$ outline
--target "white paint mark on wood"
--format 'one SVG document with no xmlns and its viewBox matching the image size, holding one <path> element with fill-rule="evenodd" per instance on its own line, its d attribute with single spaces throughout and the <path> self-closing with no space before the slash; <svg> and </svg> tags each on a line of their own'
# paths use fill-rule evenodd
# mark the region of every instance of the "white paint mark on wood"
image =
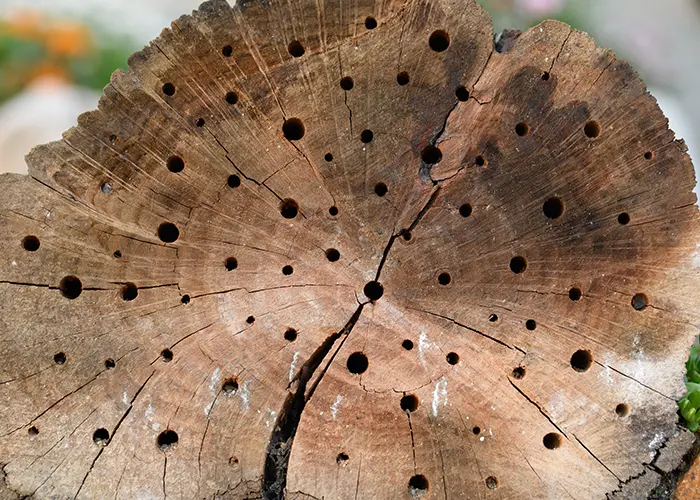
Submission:
<svg viewBox="0 0 700 500">
<path fill-rule="evenodd" d="M 432 414 L 435 418 L 438 414 L 438 410 L 441 402 L 442 402 L 442 406 L 446 406 L 448 402 L 447 381 L 443 375 L 437 382 L 434 389 L 432 403 Z"/>
<path fill-rule="evenodd" d="M 331 414 L 334 421 L 337 417 L 339 407 L 343 400 L 343 397 L 340 395 L 338 395 L 335 402 L 331 407 Z"/>
<path fill-rule="evenodd" d="M 250 400 L 249 381 L 245 381 L 242 385 L 237 393 L 241 400 L 242 404 L 242 410 L 247 411 L 250 406 Z"/>
<path fill-rule="evenodd" d="M 290 364 L 289 375 L 289 382 L 290 382 L 294 379 L 296 365 L 298 361 L 300 353 L 299 352 L 295 352 L 292 360 Z"/>
</svg>

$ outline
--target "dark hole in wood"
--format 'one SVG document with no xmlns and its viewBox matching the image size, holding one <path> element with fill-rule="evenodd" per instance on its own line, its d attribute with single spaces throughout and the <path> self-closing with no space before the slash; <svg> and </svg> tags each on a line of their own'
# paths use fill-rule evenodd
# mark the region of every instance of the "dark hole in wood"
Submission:
<svg viewBox="0 0 700 500">
<path fill-rule="evenodd" d="M 400 404 L 401 409 L 406 412 L 413 412 L 417 410 L 420 405 L 420 401 L 418 397 L 412 394 L 410 394 L 402 397 Z"/>
<path fill-rule="evenodd" d="M 329 208 L 329 214 L 334 217 L 336 217 L 339 213 L 339 211 L 337 207 L 335 206 L 333 206 Z"/>
<path fill-rule="evenodd" d="M 397 82 L 400 86 L 404 86 L 408 84 L 410 82 L 410 78 L 409 73 L 405 72 L 400 72 L 397 76 Z"/>
<path fill-rule="evenodd" d="M 550 219 L 556 219 L 562 216 L 564 212 L 565 208 L 564 202 L 560 198 L 556 197 L 551 197 L 545 201 L 543 207 L 543 211 L 546 217 Z"/>
<path fill-rule="evenodd" d="M 448 49 L 450 42 L 450 36 L 446 31 L 442 30 L 436 30 L 430 35 L 429 40 L 429 45 L 432 50 L 436 52 L 442 52 Z"/>
<path fill-rule="evenodd" d="M 459 212 L 462 217 L 466 218 L 471 216 L 473 212 L 473 208 L 472 207 L 469 203 L 464 203 L 466 204 L 461 205 L 459 209 Z"/>
<path fill-rule="evenodd" d="M 239 98 L 237 93 L 233 91 L 231 91 L 227 93 L 225 98 L 227 103 L 231 105 L 234 105 L 238 103 Z"/>
<path fill-rule="evenodd" d="M 365 19 L 365 25 L 366 29 L 371 30 L 375 29 L 377 26 L 377 22 L 375 18 L 370 16 Z"/>
<path fill-rule="evenodd" d="M 654 153 L 650 151 L 649 151 L 644 154 L 644 158 L 647 160 L 652 160 L 654 157 Z"/>
<path fill-rule="evenodd" d="M 109 358 L 105 360 L 104 365 L 106 369 L 114 369 L 116 365 L 116 364 L 114 360 L 115 359 Z"/>
<path fill-rule="evenodd" d="M 105 428 L 100 428 L 95 430 L 93 434 L 93 442 L 98 446 L 103 447 L 107 445 L 109 440 L 109 433 Z"/>
<path fill-rule="evenodd" d="M 325 161 L 328 162 L 332 162 L 334 157 L 333 156 L 331 153 L 327 153 L 324 157 Z"/>
<path fill-rule="evenodd" d="M 464 87 L 465 86 L 461 86 L 456 89 L 456 90 L 455 94 L 458 100 L 462 102 L 465 102 L 469 100 L 470 94 L 469 90 Z"/>
<path fill-rule="evenodd" d="M 229 45 L 227 45 L 223 47 L 222 51 L 222 55 L 225 57 L 231 57 L 233 53 L 233 47 Z"/>
<path fill-rule="evenodd" d="M 123 256 L 122 252 L 118 250 L 113 253 L 113 257 L 116 259 L 121 259 Z"/>
<path fill-rule="evenodd" d="M 418 474 L 411 477 L 409 481 L 409 492 L 412 490 L 418 493 L 428 491 L 429 487 L 429 482 L 427 478 L 423 475 Z"/>
<path fill-rule="evenodd" d="M 172 96 L 174 95 L 176 91 L 175 86 L 171 83 L 165 83 L 162 88 L 163 93 L 167 96 Z"/>
<path fill-rule="evenodd" d="M 384 290 L 383 285 L 376 281 L 371 281 L 366 284 L 364 288 L 364 293 L 366 297 L 373 301 L 379 300 L 383 296 Z"/>
<path fill-rule="evenodd" d="M 294 272 L 294 270 L 293 266 L 289 265 L 287 265 L 283 267 L 282 271 L 283 275 L 288 276 L 292 275 Z"/>
<path fill-rule="evenodd" d="M 252 325 L 255 321 L 255 317 L 251 315 L 246 320 L 247 323 Z"/>
<path fill-rule="evenodd" d="M 457 353 L 453 352 L 449 352 L 446 357 L 446 361 L 451 365 L 455 365 L 459 363 L 460 359 L 460 357 Z"/>
<path fill-rule="evenodd" d="M 498 479 L 494 476 L 490 476 L 486 478 L 485 483 L 488 489 L 494 489 L 498 488 Z"/>
<path fill-rule="evenodd" d="M 489 321 L 492 322 L 497 322 L 498 320 L 498 315 L 494 314 L 491 314 L 489 317 Z"/>
<path fill-rule="evenodd" d="M 233 257 L 230 257 L 226 259 L 225 263 L 225 267 L 227 271 L 232 271 L 238 268 L 238 263 L 237 259 Z"/>
<path fill-rule="evenodd" d="M 199 118 L 196 122 L 196 126 L 199 128 L 201 128 L 205 126 L 206 122 L 204 118 Z"/>
<path fill-rule="evenodd" d="M 54 358 L 54 363 L 58 365 L 64 365 L 67 359 L 65 352 L 60 352 L 56 354 L 55 354 L 53 360 Z"/>
<path fill-rule="evenodd" d="M 75 276 L 67 276 L 62 279 L 60 283 L 59 288 L 63 296 L 69 299 L 73 300 L 78 298 L 81 294 L 83 289 L 81 280 Z"/>
<path fill-rule="evenodd" d="M 360 135 L 361 142 L 365 144 L 372 142 L 374 136 L 372 131 L 370 130 L 363 130 Z"/>
<path fill-rule="evenodd" d="M 451 283 L 452 279 L 450 274 L 446 272 L 445 272 L 438 274 L 438 281 L 440 285 L 445 286 L 449 285 Z"/>
<path fill-rule="evenodd" d="M 482 432 L 481 431 L 480 427 L 476 426 L 474 428 L 473 426 L 472 432 L 474 435 L 478 435 Z"/>
<path fill-rule="evenodd" d="M 543 441 L 544 446 L 548 449 L 552 450 L 560 447 L 562 443 L 562 439 L 560 435 L 556 433 L 549 433 L 544 436 Z"/>
<path fill-rule="evenodd" d="M 548 81 L 550 78 L 550 73 L 548 72 L 544 72 L 541 77 L 542 80 L 544 81 Z"/>
<path fill-rule="evenodd" d="M 340 258 L 340 252 L 336 249 L 331 248 L 326 251 L 326 256 L 329 262 L 337 262 Z"/>
<path fill-rule="evenodd" d="M 622 225 L 626 225 L 630 223 L 631 218 L 629 214 L 625 212 L 618 215 L 618 223 Z"/>
<path fill-rule="evenodd" d="M 347 464 L 349 460 L 349 456 L 345 453 L 342 452 L 337 455 L 336 461 L 339 466 L 345 467 Z"/>
<path fill-rule="evenodd" d="M 528 124 L 524 122 L 522 122 L 517 124 L 515 130 L 517 135 L 522 137 L 528 135 L 530 131 L 530 128 Z"/>
<path fill-rule="evenodd" d="M 191 302 L 191 298 L 190 296 L 186 294 L 181 297 L 181 303 L 184 305 L 186 305 L 190 303 Z"/>
<path fill-rule="evenodd" d="M 222 386 L 222 391 L 225 395 L 230 396 L 236 393 L 239 387 L 239 386 L 238 382 L 234 379 L 226 379 Z"/>
<path fill-rule="evenodd" d="M 161 351 L 161 357 L 163 361 L 167 363 L 172 361 L 174 356 L 172 351 L 169 349 L 165 349 Z"/>
<path fill-rule="evenodd" d="M 157 438 L 157 445 L 161 451 L 166 452 L 172 449 L 177 443 L 179 439 L 177 433 L 171 430 L 167 430 L 159 434 Z"/>
<path fill-rule="evenodd" d="M 526 328 L 531 331 L 535 330 L 537 326 L 536 323 L 536 321 L 532 319 L 530 319 L 526 321 Z"/>
<path fill-rule="evenodd" d="M 402 346 L 405 350 L 409 351 L 413 349 L 414 348 L 414 344 L 412 340 L 407 339 L 402 342 Z"/>
<path fill-rule="evenodd" d="M 386 184 L 382 182 L 376 184 L 374 190 L 376 195 L 380 197 L 384 197 L 388 192 L 388 188 Z"/>
<path fill-rule="evenodd" d="M 475 164 L 480 167 L 485 167 L 488 163 L 484 156 L 478 155 L 475 160 Z"/>
<path fill-rule="evenodd" d="M 37 436 L 39 433 L 39 431 L 37 427 L 35 426 L 33 426 L 28 429 L 28 435 L 32 437 Z"/>
<path fill-rule="evenodd" d="M 512 377 L 519 380 L 525 377 L 526 371 L 524 367 L 517 367 L 515 368 L 514 368 L 511 374 Z"/>
<path fill-rule="evenodd" d="M 615 411 L 618 416 L 618 417 L 623 418 L 627 417 L 630 414 L 631 410 L 630 406 L 626 404 L 622 403 L 616 406 Z"/>
<path fill-rule="evenodd" d="M 582 297 L 582 292 L 579 288 L 575 287 L 574 287 L 569 290 L 569 296 L 570 300 L 575 301 L 579 301 Z"/>
<path fill-rule="evenodd" d="M 137 298 L 138 294 L 138 290 L 137 286 L 133 283 L 126 283 L 121 290 L 121 296 L 124 301 L 132 301 Z"/>
<path fill-rule="evenodd" d="M 298 335 L 298 331 L 292 328 L 288 328 L 285 332 L 284 337 L 288 342 L 293 342 L 297 339 Z"/>
<path fill-rule="evenodd" d="M 241 178 L 237 175 L 233 174 L 229 176 L 227 180 L 227 184 L 230 188 L 234 189 L 241 186 Z"/>
<path fill-rule="evenodd" d="M 512 272 L 516 274 L 520 274 L 526 271 L 528 265 L 527 261 L 524 257 L 520 256 L 516 256 L 511 259 L 510 264 L 510 268 Z"/>
<path fill-rule="evenodd" d="M 434 146 L 428 146 L 422 151 L 421 155 L 422 159 L 425 163 L 429 165 L 433 165 L 439 163 L 442 159 L 443 155 L 440 149 Z"/>
<path fill-rule="evenodd" d="M 288 50 L 289 54 L 296 58 L 302 57 L 305 53 L 305 50 L 301 42 L 294 40 L 288 46 Z"/>
<path fill-rule="evenodd" d="M 587 350 L 577 350 L 572 356 L 570 362 L 571 366 L 575 371 L 580 372 L 586 372 L 592 365 L 593 361 L 593 357 L 591 352 Z"/>
<path fill-rule="evenodd" d="M 31 252 L 36 252 L 40 247 L 40 241 L 38 237 L 34 236 L 27 236 L 23 239 L 22 244 L 24 250 Z"/>
<path fill-rule="evenodd" d="M 340 80 L 340 85 L 343 90 L 348 91 L 352 90 L 354 86 L 354 82 L 352 78 L 348 76 L 345 77 Z"/>
<path fill-rule="evenodd" d="M 305 134 L 305 128 L 302 121 L 297 118 L 290 118 L 285 121 L 282 128 L 283 134 L 287 140 L 294 141 L 299 140 L 303 138 Z"/>
<path fill-rule="evenodd" d="M 171 156 L 167 161 L 167 167 L 170 172 L 177 173 L 184 171 L 185 165 L 184 160 L 178 156 Z"/>
<path fill-rule="evenodd" d="M 346 366 L 350 373 L 355 374 L 361 374 L 365 372 L 368 368 L 369 363 L 367 357 L 364 353 L 360 352 L 355 352 L 350 355 L 347 360 Z"/>
<path fill-rule="evenodd" d="M 179 230 L 174 224 L 166 222 L 160 225 L 158 229 L 158 235 L 161 241 L 168 243 L 172 243 L 178 240 L 180 235 Z"/>
<path fill-rule="evenodd" d="M 599 123 L 595 121 L 588 121 L 584 127 L 585 135 L 589 138 L 595 138 L 600 135 L 601 129 Z"/>
<path fill-rule="evenodd" d="M 299 210 L 299 205 L 295 200 L 291 199 L 286 199 L 281 202 L 280 212 L 284 218 L 289 219 L 293 219 L 297 217 Z"/>
<path fill-rule="evenodd" d="M 643 293 L 638 293 L 633 296 L 631 301 L 631 305 L 635 310 L 640 311 L 644 310 L 649 304 L 649 300 L 647 296 Z"/>
</svg>

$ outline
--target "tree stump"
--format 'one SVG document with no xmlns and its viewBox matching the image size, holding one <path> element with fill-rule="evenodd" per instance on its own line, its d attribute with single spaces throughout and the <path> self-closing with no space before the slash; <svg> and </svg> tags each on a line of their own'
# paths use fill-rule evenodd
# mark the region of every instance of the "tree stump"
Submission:
<svg viewBox="0 0 700 500">
<path fill-rule="evenodd" d="M 83 115 L 61 141 L 36 148 L 28 157 L 30 176 L 1 176 L 0 217 L 0 398 L 0 492 L 7 497 L 68 498 L 398 499 L 423 498 L 644 498 L 693 446 L 694 436 L 679 426 L 676 402 L 683 393 L 683 365 L 699 324 L 699 229 L 692 163 L 636 72 L 582 33 L 550 20 L 521 35 L 509 33 L 494 46 L 491 19 L 473 0 L 242 1 L 233 9 L 224 0 L 212 0 L 177 21 L 112 77 L 96 111 Z"/>
</svg>

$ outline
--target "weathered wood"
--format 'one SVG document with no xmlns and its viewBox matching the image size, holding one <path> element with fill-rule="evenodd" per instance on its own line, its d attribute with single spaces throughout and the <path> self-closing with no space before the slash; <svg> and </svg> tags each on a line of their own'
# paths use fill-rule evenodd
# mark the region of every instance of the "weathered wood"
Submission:
<svg viewBox="0 0 700 500">
<path fill-rule="evenodd" d="M 213 0 L 181 18 L 112 77 L 97 111 L 83 115 L 62 141 L 38 147 L 28 157 L 30 176 L 0 176 L 0 431 L 1 495 L 47 498 L 387 498 L 641 498 L 691 449 L 694 437 L 679 427 L 675 402 L 683 392 L 683 364 L 698 326 L 698 218 L 691 161 L 640 79 L 629 66 L 561 22 L 546 22 L 521 35 L 507 33 L 495 49 L 490 18 L 473 0 L 252 1 L 231 8 L 224 0 Z"/>
</svg>

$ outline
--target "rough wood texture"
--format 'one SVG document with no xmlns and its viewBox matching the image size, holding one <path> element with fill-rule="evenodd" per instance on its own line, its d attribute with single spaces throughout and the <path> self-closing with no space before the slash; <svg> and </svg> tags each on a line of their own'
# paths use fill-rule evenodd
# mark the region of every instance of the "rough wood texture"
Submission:
<svg viewBox="0 0 700 500">
<path fill-rule="evenodd" d="M 694 437 L 679 428 L 675 402 L 683 392 L 683 364 L 698 326 L 698 219 L 692 163 L 640 79 L 629 66 L 564 24 L 549 21 L 523 34 L 508 33 L 494 50 L 491 20 L 473 0 L 243 1 L 236 7 L 214 0 L 179 21 L 129 62 L 130 71 L 115 74 L 96 112 L 85 114 L 62 141 L 36 148 L 29 156 L 30 177 L 1 176 L 0 227 L 0 493 L 11 498 L 282 498 L 296 499 L 493 498 L 639 498 L 645 496 L 691 447 Z"/>
</svg>

